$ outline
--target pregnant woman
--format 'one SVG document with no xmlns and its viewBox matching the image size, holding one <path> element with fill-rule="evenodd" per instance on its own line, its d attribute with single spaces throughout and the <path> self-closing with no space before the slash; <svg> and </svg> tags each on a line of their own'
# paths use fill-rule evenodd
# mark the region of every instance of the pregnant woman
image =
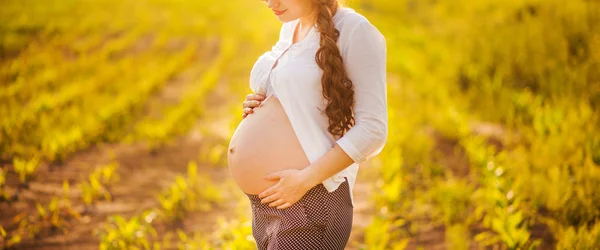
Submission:
<svg viewBox="0 0 600 250">
<path fill-rule="evenodd" d="M 258 249 L 345 249 L 352 226 L 354 201 L 352 191 L 356 178 L 359 164 L 379 154 L 384 147 L 388 131 L 386 84 L 386 39 L 365 17 L 348 7 L 343 6 L 336 0 L 263 0 L 282 23 L 278 42 L 267 52 L 259 57 L 250 73 L 250 87 L 254 93 L 247 96 L 243 104 L 243 118 L 231 138 L 228 154 L 228 164 L 231 175 L 239 187 L 249 198 L 252 208 L 252 230 Z"/>
</svg>

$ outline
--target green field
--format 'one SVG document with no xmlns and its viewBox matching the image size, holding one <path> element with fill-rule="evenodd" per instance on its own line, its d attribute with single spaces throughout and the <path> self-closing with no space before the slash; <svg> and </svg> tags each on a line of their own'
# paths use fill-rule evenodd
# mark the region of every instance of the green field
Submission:
<svg viewBox="0 0 600 250">
<path fill-rule="evenodd" d="M 229 139 L 242 117 L 241 103 L 251 91 L 247 80 L 255 60 L 276 43 L 281 24 L 261 1 L 229 0 L 0 0 L 0 249 L 254 249 L 249 201 L 233 184 L 227 168 L 226 156 Z M 527 0 L 483 1 L 349 0 L 345 3 L 367 17 L 385 35 L 388 48 L 388 96 L 390 131 L 386 146 L 379 156 L 362 165 L 354 192 L 357 203 L 349 249 L 597 249 L 600 245 L 600 26 L 600 2 L 589 0 Z"/>
</svg>

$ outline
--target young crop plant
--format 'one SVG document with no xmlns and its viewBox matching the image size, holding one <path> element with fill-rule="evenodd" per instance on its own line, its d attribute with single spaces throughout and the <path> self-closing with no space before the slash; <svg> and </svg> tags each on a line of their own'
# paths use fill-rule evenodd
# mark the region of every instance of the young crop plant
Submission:
<svg viewBox="0 0 600 250">
<path fill-rule="evenodd" d="M 33 180 L 36 171 L 38 167 L 40 162 L 40 158 L 36 156 L 35 156 L 28 160 L 17 157 L 16 156 L 13 160 L 13 164 L 15 172 L 19 175 L 19 179 L 24 186 L 28 187 L 30 181 Z"/>
<path fill-rule="evenodd" d="M 11 233 L 7 232 L 0 224 L 0 240 L 1 238 L 0 245 L 0 249 L 9 249 L 20 243 L 25 236 L 27 235 L 25 227 L 26 223 L 26 221 L 22 221 L 25 223 L 21 223 L 18 229 Z"/>
<path fill-rule="evenodd" d="M 152 211 L 144 211 L 141 215 L 137 215 L 132 217 L 128 220 L 119 215 L 110 216 L 105 226 L 105 230 L 97 234 L 99 235 L 100 240 L 99 249 L 101 250 L 142 249 L 151 249 L 152 243 L 150 239 L 157 237 L 157 232 L 152 225 L 152 223 L 156 216 L 156 213 Z"/>
<path fill-rule="evenodd" d="M 199 176 L 197 172 L 197 166 L 195 162 L 191 161 L 188 164 L 188 172 L 187 176 L 180 175 L 176 177 L 174 182 L 161 193 L 157 196 L 162 208 L 162 213 L 165 218 L 170 221 L 181 221 L 186 212 L 199 210 L 204 211 L 209 211 L 212 207 L 212 203 L 221 201 L 222 197 L 219 191 L 210 180 L 208 176 Z"/>
<path fill-rule="evenodd" d="M 37 223 L 39 228 L 48 228 L 54 231 L 60 230 L 63 233 L 67 231 L 67 224 L 68 220 L 72 218 L 79 219 L 80 215 L 72 206 L 71 202 L 69 199 L 70 188 L 67 180 L 63 181 L 63 191 L 64 193 L 62 197 L 53 197 L 50 203 L 45 207 L 38 203 L 36 203 L 36 207 L 38 212 L 38 218 Z"/>
<path fill-rule="evenodd" d="M 119 176 L 116 171 L 118 167 L 118 163 L 113 163 L 100 167 L 96 169 L 89 175 L 88 180 L 78 185 L 82 194 L 82 198 L 85 204 L 89 206 L 95 203 L 100 200 L 111 200 L 112 198 L 109 188 L 119 180 Z"/>
<path fill-rule="evenodd" d="M 478 170 L 480 174 L 479 179 L 482 186 L 473 193 L 477 206 L 474 213 L 475 220 L 482 220 L 483 226 L 491 230 L 476 235 L 474 239 L 484 245 L 491 245 L 501 243 L 508 249 L 535 249 L 542 242 L 539 240 L 532 240 L 528 227 L 529 219 L 524 216 L 524 212 L 521 208 L 522 199 L 516 191 L 512 189 L 512 179 L 505 174 L 506 167 L 503 165 L 507 162 L 505 151 L 497 153 L 493 146 L 486 146 L 484 138 L 480 137 L 465 138 L 462 143 L 474 166 L 479 166 Z"/>
<path fill-rule="evenodd" d="M 69 196 L 70 190 L 68 181 L 63 181 L 63 195 L 60 197 L 53 197 L 50 202 L 45 206 L 36 202 L 36 213 L 29 213 L 25 211 L 20 213 L 11 220 L 17 224 L 15 229 L 9 232 L 0 226 L 0 235 L 2 240 L 0 243 L 1 249 L 11 249 L 16 246 L 24 240 L 29 238 L 31 239 L 38 238 L 44 233 L 66 233 L 69 225 L 69 221 L 73 219 L 80 219 L 80 214 L 72 206 Z"/>
<path fill-rule="evenodd" d="M 9 202 L 13 200 L 14 198 L 9 194 L 5 188 L 6 180 L 6 176 L 8 172 L 8 169 L 3 168 L 1 169 L 0 170 L 0 202 L 6 201 Z M 14 195 L 15 197 L 17 196 L 15 195 Z"/>
</svg>

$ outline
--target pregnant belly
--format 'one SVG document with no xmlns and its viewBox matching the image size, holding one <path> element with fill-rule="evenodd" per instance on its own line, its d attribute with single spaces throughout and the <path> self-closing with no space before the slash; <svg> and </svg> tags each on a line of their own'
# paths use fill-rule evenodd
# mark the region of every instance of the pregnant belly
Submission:
<svg viewBox="0 0 600 250">
<path fill-rule="evenodd" d="M 302 148 L 287 116 L 277 97 L 272 96 L 259 107 L 254 108 L 254 112 L 241 121 L 230 140 L 228 154 L 228 165 L 231 176 L 242 191 L 249 194 L 258 194 L 279 181 L 277 180 L 263 180 L 264 176 L 272 172 L 285 169 L 301 169 L 307 167 L 310 163 Z"/>
</svg>

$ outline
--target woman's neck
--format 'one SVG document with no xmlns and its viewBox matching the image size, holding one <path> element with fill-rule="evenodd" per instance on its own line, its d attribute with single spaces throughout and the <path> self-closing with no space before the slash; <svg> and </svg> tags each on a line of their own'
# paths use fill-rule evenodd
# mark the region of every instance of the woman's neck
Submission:
<svg viewBox="0 0 600 250">
<path fill-rule="evenodd" d="M 299 18 L 299 27 L 298 25 L 299 30 L 302 30 L 313 27 L 316 23 L 317 16 L 318 14 L 318 10 L 317 8 L 313 8 L 313 10 L 307 15 Z"/>
</svg>

